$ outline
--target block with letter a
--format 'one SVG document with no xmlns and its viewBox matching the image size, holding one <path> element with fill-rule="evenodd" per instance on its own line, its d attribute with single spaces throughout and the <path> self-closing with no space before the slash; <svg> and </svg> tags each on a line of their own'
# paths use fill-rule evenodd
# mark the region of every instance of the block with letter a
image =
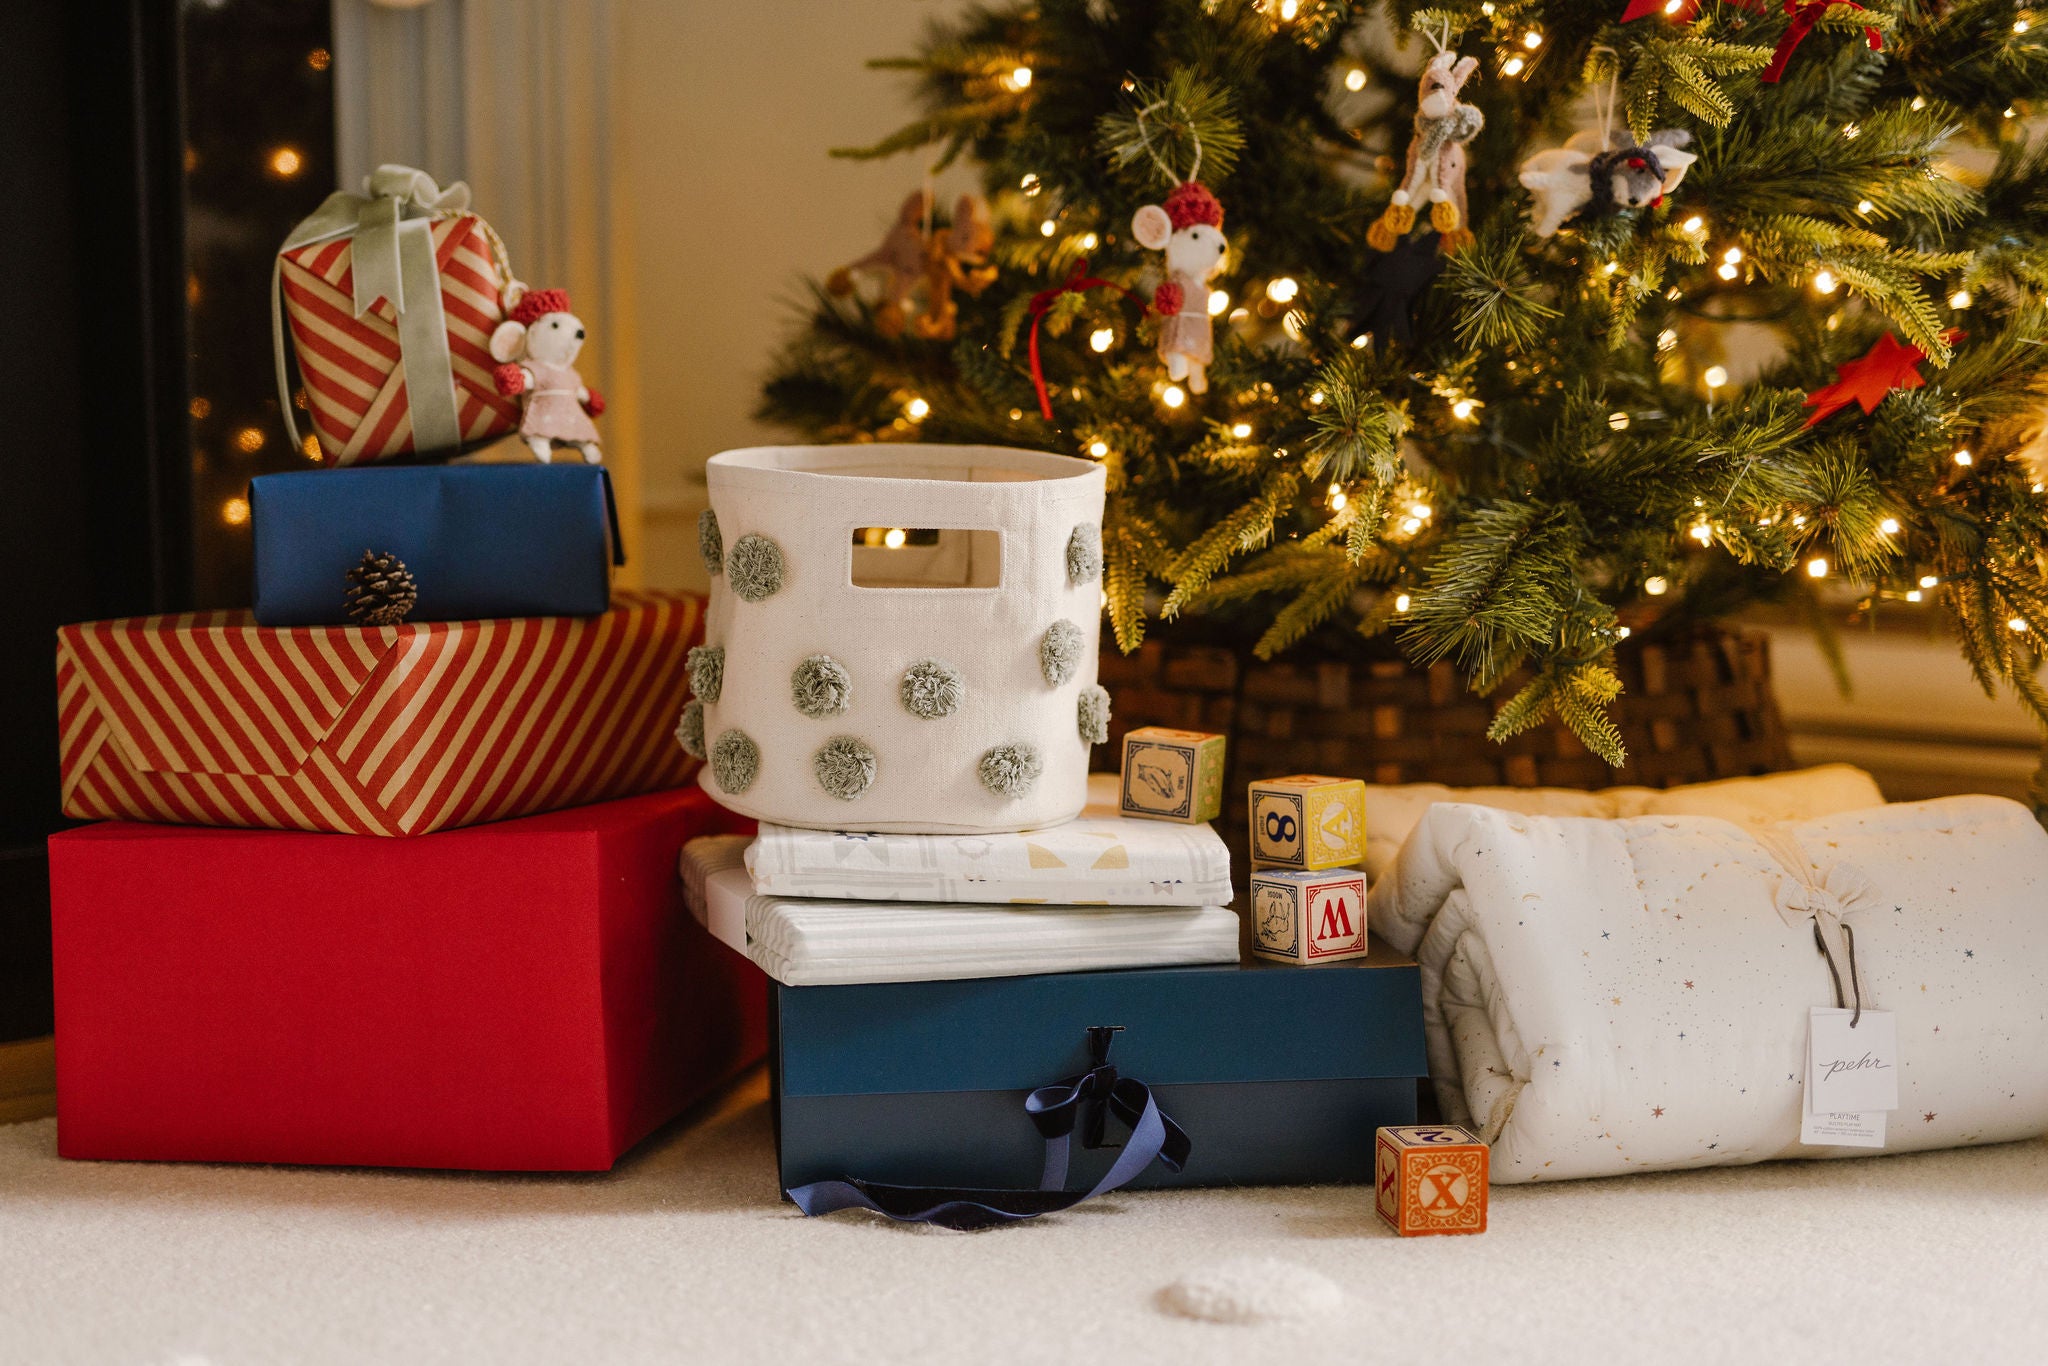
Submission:
<svg viewBox="0 0 2048 1366">
<path fill-rule="evenodd" d="M 1368 954 L 1364 873 L 1352 868 L 1317 872 L 1266 869 L 1253 872 L 1250 899 L 1254 923 L 1253 950 L 1262 956 L 1305 965 L 1360 958 Z"/>
<path fill-rule="evenodd" d="M 1381 1127 L 1376 1134 L 1375 1209 L 1382 1219 L 1401 1236 L 1484 1232 L 1487 1226 L 1489 1148 L 1466 1128 L 1450 1125 Z"/>
</svg>

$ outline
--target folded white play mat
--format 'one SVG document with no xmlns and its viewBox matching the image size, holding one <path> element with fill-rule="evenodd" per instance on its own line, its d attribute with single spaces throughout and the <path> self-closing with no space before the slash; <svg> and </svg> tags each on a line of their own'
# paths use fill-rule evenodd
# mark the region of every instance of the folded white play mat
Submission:
<svg viewBox="0 0 2048 1366">
<path fill-rule="evenodd" d="M 1896 1017 L 1900 1107 L 1888 1115 L 1887 1152 L 2014 1140 L 2048 1132 L 2048 835 L 2023 806 L 1993 797 L 1961 797 L 1849 811 L 1760 830 L 1712 817 L 1554 818 L 1452 803 L 1430 806 L 1369 900 L 1372 929 L 1421 962 L 1431 1070 L 1447 1120 L 1470 1124 L 1493 1144 L 1492 1179 L 1519 1182 L 1872 1151 L 1800 1144 L 1809 1008 L 1835 1004 L 1828 962 L 1816 949 L 1814 907 L 1851 930 L 1862 1005 Z"/>
<path fill-rule="evenodd" d="M 1232 899 L 1229 855 L 1224 841 L 1209 824 L 1188 825 L 1123 817 L 1117 811 L 1116 775 L 1099 773 L 1089 780 L 1089 805 L 1075 821 L 1034 832 L 979 835 L 854 834 L 803 829 L 764 823 L 745 860 L 757 892 L 782 896 L 904 901 L 1149 906 L 1221 906 Z"/>
<path fill-rule="evenodd" d="M 1880 805 L 1885 800 L 1870 774 L 1842 763 L 1801 770 L 1727 779 L 1663 789 L 1620 787 L 1591 791 L 1555 788 L 1453 788 L 1425 783 L 1366 787 L 1368 834 L 1365 868 L 1375 881 L 1393 861 L 1406 838 L 1429 807 L 1441 802 L 1462 802 L 1535 815 L 1619 818 L 1645 815 L 1714 815 L 1740 824 L 1773 823 Z"/>
</svg>

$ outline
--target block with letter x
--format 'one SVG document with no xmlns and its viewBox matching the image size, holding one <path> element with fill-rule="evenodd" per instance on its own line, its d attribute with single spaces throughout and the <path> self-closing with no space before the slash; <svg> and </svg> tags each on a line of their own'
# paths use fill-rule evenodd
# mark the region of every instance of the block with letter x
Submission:
<svg viewBox="0 0 2048 1366">
<path fill-rule="evenodd" d="M 1489 1147 L 1469 1131 L 1455 1125 L 1383 1126 L 1376 1133 L 1376 1211 L 1401 1236 L 1484 1232 L 1487 1225 Z"/>
</svg>

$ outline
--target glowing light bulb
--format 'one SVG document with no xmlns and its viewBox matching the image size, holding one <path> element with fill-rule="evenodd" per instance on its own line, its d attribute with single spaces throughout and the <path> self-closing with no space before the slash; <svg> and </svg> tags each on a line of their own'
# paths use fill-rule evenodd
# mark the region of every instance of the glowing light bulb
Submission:
<svg viewBox="0 0 2048 1366">
<path fill-rule="evenodd" d="M 1222 315 L 1229 308 L 1230 298 L 1227 292 L 1219 289 L 1210 291 L 1207 302 L 1207 312 L 1213 317 Z"/>
<path fill-rule="evenodd" d="M 1842 132 L 1845 140 L 1852 140 L 1860 135 L 1861 130 L 1858 124 L 1852 122 L 1844 125 Z"/>
<path fill-rule="evenodd" d="M 1703 375 L 1704 382 L 1710 390 L 1717 389 L 1726 385 L 1729 378 L 1728 372 L 1724 366 L 1715 365 L 1708 368 Z"/>
<path fill-rule="evenodd" d="M 1092 231 L 1083 235 L 1079 241 L 1080 247 L 1084 250 L 1092 251 L 1096 249 L 1100 240 L 1097 234 Z"/>
<path fill-rule="evenodd" d="M 1428 503 L 1419 502 L 1412 504 L 1410 509 L 1411 515 L 1419 519 L 1428 520 L 1433 514 L 1433 509 Z"/>
<path fill-rule="evenodd" d="M 1177 385 L 1167 385 L 1161 394 L 1161 401 L 1170 409 L 1179 409 L 1185 402 L 1187 397 L 1185 391 Z"/>
<path fill-rule="evenodd" d="M 287 178 L 294 176 L 303 168 L 304 161 L 301 152 L 289 146 L 283 146 L 274 150 L 268 159 L 269 168 L 277 176 Z"/>
<path fill-rule="evenodd" d="M 1042 236 L 1049 238 L 1056 232 L 1056 222 L 1049 218 L 1042 221 L 1040 225 L 1040 231 Z"/>
<path fill-rule="evenodd" d="M 1924 589 L 1930 589 L 1936 586 L 1939 581 L 1937 576 L 1931 575 L 1924 575 L 1918 581 L 1919 586 Z"/>
<path fill-rule="evenodd" d="M 1532 51 L 1540 47 L 1543 41 L 1542 33 L 1534 30 L 1530 30 L 1524 34 L 1522 41 L 1524 46 Z"/>
<path fill-rule="evenodd" d="M 1021 91 L 1030 87 L 1034 76 L 1033 70 L 1028 66 L 1019 65 L 1010 74 L 1010 82 L 1013 88 Z"/>
<path fill-rule="evenodd" d="M 1902 526 L 1896 518 L 1885 518 L 1880 523 L 1880 530 L 1883 534 L 1892 535 L 1897 534 Z"/>
<path fill-rule="evenodd" d="M 1734 246 L 1727 249 L 1723 255 L 1724 262 L 1731 264 L 1738 264 L 1744 260 L 1744 253 L 1742 247 Z"/>
<path fill-rule="evenodd" d="M 1240 422 L 1233 425 L 1230 430 L 1233 437 L 1239 440 L 1248 439 L 1252 434 L 1252 426 L 1248 423 Z"/>
<path fill-rule="evenodd" d="M 1526 68 L 1526 63 L 1522 56 L 1516 55 L 1509 58 L 1502 66 L 1503 74 L 1511 77 L 1519 75 Z"/>
<path fill-rule="evenodd" d="M 1645 593 L 1650 596 L 1664 596 L 1669 590 L 1669 580 L 1661 576 L 1651 576 L 1645 580 L 1643 585 Z"/>
<path fill-rule="evenodd" d="M 259 428 L 250 425 L 239 430 L 236 435 L 235 444 L 243 453 L 254 453 L 262 449 L 265 444 L 265 433 Z"/>
<path fill-rule="evenodd" d="M 1816 579 L 1826 577 L 1829 571 L 1829 565 L 1825 557 L 1816 556 L 1807 562 L 1805 568 L 1808 576 Z"/>
<path fill-rule="evenodd" d="M 1281 0 L 1279 8 L 1279 17 L 1284 22 L 1290 22 L 1297 17 L 1299 10 L 1299 0 Z"/>
<path fill-rule="evenodd" d="M 1662 12 L 1667 16 L 1676 17 L 1683 9 L 1685 0 L 1667 0 Z"/>
<path fill-rule="evenodd" d="M 1839 282 L 1832 272 L 1823 269 L 1817 272 L 1813 278 L 1813 285 L 1817 292 L 1824 294 L 1832 294 L 1838 286 Z"/>
<path fill-rule="evenodd" d="M 1698 215 L 1694 215 L 1683 221 L 1682 230 L 1689 234 L 1696 234 L 1702 231 L 1704 227 L 1704 219 Z"/>
<path fill-rule="evenodd" d="M 1661 352 L 1668 351 L 1676 347 L 1679 340 L 1677 332 L 1673 329 L 1666 328 L 1660 332 L 1657 339 L 1657 350 Z"/>
<path fill-rule="evenodd" d="M 1296 298 L 1299 292 L 1298 282 L 1291 277 L 1281 276 L 1268 282 L 1265 289 L 1268 299 L 1277 303 L 1287 303 Z"/>
<path fill-rule="evenodd" d="M 1028 173 L 1020 180 L 1020 188 L 1029 196 L 1035 196 L 1041 191 L 1042 185 L 1039 176 L 1035 173 Z"/>
<path fill-rule="evenodd" d="M 1973 465 L 1973 455 L 1968 449 L 1955 451 L 1952 461 L 1959 466 L 1967 467 Z"/>
<path fill-rule="evenodd" d="M 1916 95 L 1911 102 L 1909 107 L 1914 111 L 1919 111 L 1925 108 L 1927 102 L 1923 96 Z"/>
<path fill-rule="evenodd" d="M 1109 451 L 1109 447 L 1105 441 L 1098 439 L 1090 443 L 1087 449 L 1090 456 L 1097 459 L 1105 458 Z"/>
<path fill-rule="evenodd" d="M 1904 596 L 1907 602 L 1922 602 L 1924 595 L 1918 588 L 1906 591 Z"/>
<path fill-rule="evenodd" d="M 1010 421 L 1014 422 L 1021 421 L 1024 415 L 1022 408 L 1012 408 L 1009 412 L 1008 416 Z"/>
<path fill-rule="evenodd" d="M 1968 309 L 1974 301 L 1969 291 L 1961 288 L 1949 296 L 1948 302 L 1951 308 L 1958 310 Z"/>
<path fill-rule="evenodd" d="M 1089 344 L 1092 350 L 1098 353 L 1106 352 L 1115 341 L 1114 329 L 1106 327 L 1094 330 L 1090 335 Z"/>
<path fill-rule="evenodd" d="M 1421 529 L 1422 523 L 1420 519 L 1411 517 L 1403 520 L 1400 527 L 1405 534 L 1413 535 Z"/>
<path fill-rule="evenodd" d="M 894 549 L 901 548 L 906 544 L 907 538 L 906 530 L 902 528 L 890 528 L 884 534 L 883 543 L 886 548 Z"/>
<path fill-rule="evenodd" d="M 1716 272 L 1719 277 L 1726 281 L 1733 281 L 1739 276 L 1739 267 L 1732 263 L 1724 263 L 1717 268 Z"/>
<path fill-rule="evenodd" d="M 1363 349 L 1370 343 L 1370 334 L 1362 333 L 1356 336 L 1351 340 L 1350 345 L 1352 349 Z"/>
<path fill-rule="evenodd" d="M 327 48 L 315 48 L 309 52 L 306 59 L 310 68 L 316 71 L 327 71 L 332 63 L 332 54 Z"/>
<path fill-rule="evenodd" d="M 1308 398 L 1308 403 L 1312 406 L 1319 406 L 1326 401 L 1326 396 L 1323 390 L 1318 389 L 1312 392 Z"/>
<path fill-rule="evenodd" d="M 1712 540 L 1712 529 L 1706 522 L 1696 523 L 1688 533 L 1703 546 L 1710 545 Z"/>
<path fill-rule="evenodd" d="M 1411 598 L 1408 593 L 1400 593 L 1395 596 L 1394 606 L 1397 613 L 1405 613 L 1410 610 Z"/>
<path fill-rule="evenodd" d="M 309 432 L 301 441 L 300 446 L 302 453 L 306 458 L 317 462 L 322 459 L 322 451 L 317 437 Z"/>
<path fill-rule="evenodd" d="M 238 526 L 247 523 L 250 516 L 250 505 L 245 497 L 233 497 L 224 501 L 221 507 L 221 518 L 227 525 Z"/>
<path fill-rule="evenodd" d="M 1618 262 L 1614 261 L 1607 261 L 1602 268 L 1602 274 L 1610 276 L 1614 274 L 1618 269 Z"/>
<path fill-rule="evenodd" d="M 1328 504 L 1333 510 L 1342 511 L 1348 502 L 1347 497 L 1339 486 L 1333 483 L 1328 490 Z"/>
<path fill-rule="evenodd" d="M 1630 627 L 1624 625 L 1618 628 L 1618 639 L 1624 640 L 1629 638 L 1632 632 Z"/>
<path fill-rule="evenodd" d="M 906 404 L 904 410 L 905 416 L 914 422 L 919 422 L 925 419 L 931 411 L 930 404 L 923 397 L 914 396 Z"/>
<path fill-rule="evenodd" d="M 2009 106 L 2002 112 L 2002 117 L 2006 119 L 2011 119 L 2017 117 L 2017 110 L 2013 107 Z"/>
<path fill-rule="evenodd" d="M 1874 202 L 1867 199 L 1859 200 L 1857 207 L 1857 212 L 1862 215 L 1867 215 L 1873 212 L 1875 208 Z"/>
<path fill-rule="evenodd" d="M 211 411 L 210 399 L 200 396 L 191 399 L 188 408 L 191 417 L 196 420 L 202 420 L 208 417 Z"/>
<path fill-rule="evenodd" d="M 1618 431 L 1625 431 L 1631 426 L 1631 415 L 1624 411 L 1617 411 L 1609 414 L 1608 419 L 1608 424 L 1611 430 Z"/>
<path fill-rule="evenodd" d="M 1362 68 L 1354 67 L 1347 72 L 1344 81 L 1346 89 L 1353 92 L 1361 91 L 1366 85 L 1368 79 L 1366 71 Z"/>
<path fill-rule="evenodd" d="M 1452 404 L 1451 410 L 1454 417 L 1460 421 L 1470 419 L 1476 407 L 1475 401 L 1468 399 L 1460 399 Z"/>
<path fill-rule="evenodd" d="M 2027 623 L 2023 618 L 2015 616 L 2008 621 L 2009 628 L 2016 633 L 2024 633 L 2029 629 Z"/>
</svg>

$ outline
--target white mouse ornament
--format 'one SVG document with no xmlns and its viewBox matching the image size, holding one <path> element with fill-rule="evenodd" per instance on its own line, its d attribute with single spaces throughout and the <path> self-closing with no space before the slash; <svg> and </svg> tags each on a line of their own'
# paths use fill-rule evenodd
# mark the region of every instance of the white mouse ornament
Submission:
<svg viewBox="0 0 2048 1366">
<path fill-rule="evenodd" d="M 1521 165 L 1519 182 L 1533 194 L 1532 229 L 1538 237 L 1551 237 L 1573 217 L 1600 217 L 1623 210 L 1658 206 L 1680 183 L 1697 156 L 1682 149 L 1692 140 L 1689 131 L 1675 129 L 1654 132 L 1641 144 L 1625 138 L 1617 145 L 1599 133 L 1576 133 L 1564 147 L 1538 152 Z"/>
<path fill-rule="evenodd" d="M 591 419 L 605 411 L 602 395 L 584 385 L 573 365 L 585 338 L 585 324 L 572 313 L 568 292 L 557 289 L 529 290 L 516 282 L 506 288 L 503 298 L 510 315 L 492 334 L 489 345 L 491 356 L 501 363 L 492 374 L 499 393 L 522 398 L 523 409 L 519 432 L 539 463 L 550 463 L 556 447 L 574 446 L 587 464 L 601 463 L 599 435 Z"/>
<path fill-rule="evenodd" d="M 1228 243 L 1222 232 L 1223 208 L 1214 195 L 1198 181 L 1190 180 L 1180 183 L 1161 203 L 1142 206 L 1132 218 L 1133 237 L 1143 248 L 1165 252 L 1166 279 L 1154 290 L 1153 307 L 1160 315 L 1158 351 L 1172 380 L 1185 383 L 1194 395 L 1207 391 L 1206 369 L 1213 359 L 1212 327 L 1206 283 L 1221 270 Z"/>
</svg>

